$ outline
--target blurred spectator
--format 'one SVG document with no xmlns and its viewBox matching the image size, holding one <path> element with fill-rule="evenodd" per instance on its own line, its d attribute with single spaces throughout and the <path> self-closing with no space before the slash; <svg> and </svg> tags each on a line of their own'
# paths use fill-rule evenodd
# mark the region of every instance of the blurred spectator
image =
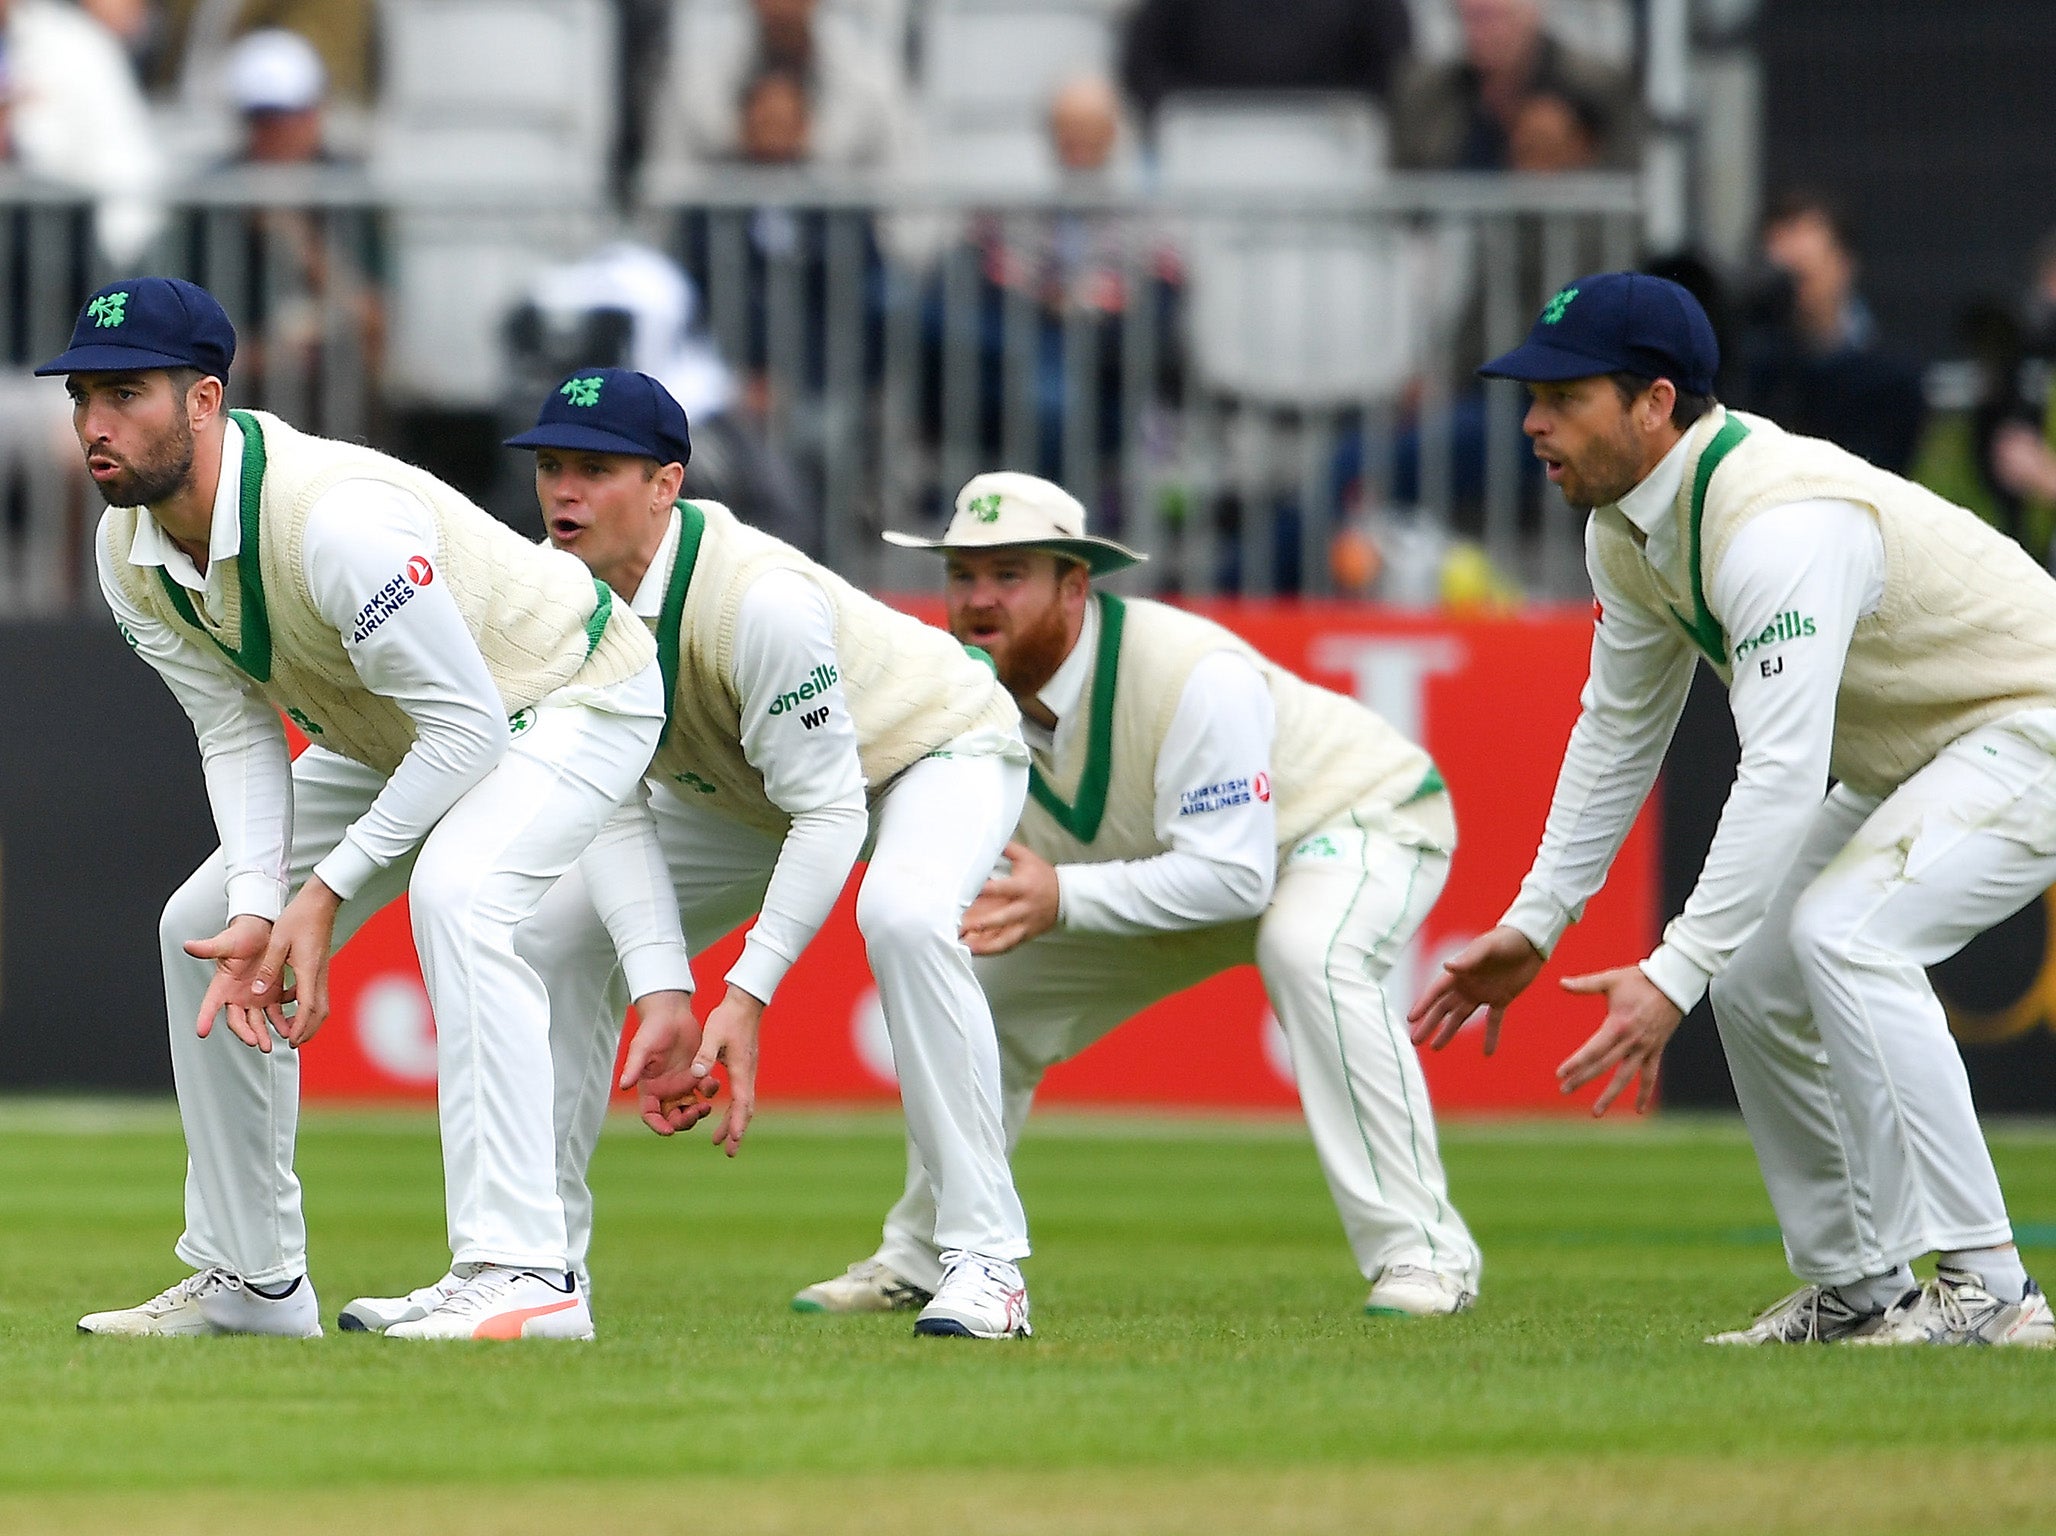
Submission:
<svg viewBox="0 0 2056 1536">
<path fill-rule="evenodd" d="M 97 199 L 95 231 L 106 260 L 118 267 L 134 266 L 161 227 L 164 216 L 155 191 L 163 179 L 158 152 L 137 80 L 117 37 L 85 12 L 59 0 L 0 0 L 0 153 L 27 172 L 86 190 Z"/>
<path fill-rule="evenodd" d="M 319 163 L 328 159 L 322 125 L 327 78 L 320 57 L 306 39 L 287 29 L 266 29 L 244 36 L 229 52 L 226 75 L 229 96 L 241 119 L 244 137 L 240 159 L 243 163 L 284 165 Z"/>
<path fill-rule="evenodd" d="M 267 196 L 243 227 L 241 254 L 249 312 L 237 364 L 239 376 L 267 402 L 322 421 L 331 403 L 321 394 L 330 383 L 376 375 L 382 364 L 386 316 L 378 279 L 383 257 L 374 219 L 358 207 L 293 206 L 294 189 L 342 170 L 325 143 L 326 72 L 321 58 L 307 38 L 284 28 L 265 28 L 238 38 L 225 59 L 224 80 L 243 132 L 238 150 L 221 173 L 248 172 L 274 179 L 263 183 Z"/>
<path fill-rule="evenodd" d="M 321 56 L 330 97 L 360 105 L 372 98 L 374 0 L 165 0 L 165 45 L 159 54 L 155 85 L 185 88 L 190 71 L 207 71 L 226 54 L 234 39 L 245 32 L 278 27 L 304 36 Z"/>
<path fill-rule="evenodd" d="M 740 111 L 739 158 L 755 164 L 770 165 L 796 164 L 807 160 L 811 127 L 811 113 L 804 78 L 787 66 L 768 66 L 746 85 Z"/>
<path fill-rule="evenodd" d="M 1590 100 L 1552 89 L 1539 91 L 1525 98 L 1516 108 L 1508 126 L 1508 169 L 1520 173 L 1551 174 L 1599 168 L 1605 140 L 1605 120 L 1602 110 Z"/>
<path fill-rule="evenodd" d="M 603 248 L 584 260 L 544 270 L 532 283 L 529 297 L 510 320 L 507 335 L 515 385 L 507 406 L 511 419 L 527 424 L 537 398 L 566 372 L 583 366 L 622 366 L 646 373 L 662 382 L 687 413 L 693 447 L 684 494 L 724 502 L 741 518 L 815 555 L 821 548 L 819 512 L 793 468 L 771 448 L 741 410 L 738 380 L 699 324 L 697 290 L 676 263 L 654 249 L 623 241 Z M 534 515 L 532 487 L 506 501 Z"/>
<path fill-rule="evenodd" d="M 139 78 L 148 79 L 163 38 L 163 19 L 154 0 L 78 0 L 80 7 L 101 24 L 118 39 Z"/>
<path fill-rule="evenodd" d="M 2030 283 L 2023 307 L 2024 348 L 2029 356 L 2056 362 L 2056 231 L 2051 231 L 2037 244 Z"/>
<path fill-rule="evenodd" d="M 1595 140 L 1592 165 L 1631 170 L 1639 163 L 1643 126 L 1636 83 L 1628 73 L 1567 47 L 1545 31 L 1539 0 L 1456 0 L 1465 48 L 1461 60 L 1439 64 L 1417 63 L 1402 76 L 1395 93 L 1392 116 L 1394 163 L 1412 169 L 1503 170 L 1513 168 L 1513 134 L 1526 109 L 1530 152 L 1539 152 L 1548 129 L 1555 129 L 1554 153 L 1572 153 L 1581 134 Z M 1554 98 L 1562 106 L 1533 108 L 1537 98 Z"/>
<path fill-rule="evenodd" d="M 1872 312 L 1857 291 L 1858 253 L 1850 222 L 1834 199 L 1798 190 L 1777 199 L 1763 225 L 1762 254 L 1769 271 L 1751 304 L 1744 327 L 1743 404 L 1776 420 L 1789 430 L 1830 440 L 1896 474 L 1908 471 L 1917 447 L 1925 409 L 1918 367 L 1881 346 Z"/>
<path fill-rule="evenodd" d="M 1412 44 L 1411 15 L 1405 0 L 1143 0 L 1126 25 L 1120 73 L 1127 92 L 1146 115 L 1153 115 L 1162 99 L 1178 92 L 1216 90 L 1254 91 L 1312 89 L 1363 92 L 1383 98 Z"/>
<path fill-rule="evenodd" d="M 1006 447 L 1008 300 L 1032 305 L 1033 462 L 1014 466 L 1052 478 L 1066 478 L 1067 429 L 1091 433 L 1091 453 L 1105 469 L 1107 486 L 1071 487 L 1090 502 L 1117 506 L 1126 315 L 1134 304 L 1153 305 L 1152 330 L 1168 344 L 1176 333 L 1175 301 L 1183 273 L 1175 249 L 1164 233 L 1134 213 L 1058 210 L 1045 213 L 980 214 L 971 218 L 965 235 L 978 260 L 979 381 L 977 431 L 981 452 L 996 463 Z M 1130 178 L 1132 155 L 1118 95 L 1110 80 L 1091 75 L 1066 82 L 1053 93 L 1044 125 L 1066 188 L 1079 194 L 1117 187 Z M 928 306 L 926 337 L 931 354 L 924 414 L 930 430 L 939 435 L 945 415 L 942 399 L 944 308 L 939 292 Z M 1150 388 L 1164 389 L 1177 360 L 1166 355 Z"/>
<path fill-rule="evenodd" d="M 669 82 L 657 114 L 664 158 L 704 162 L 742 159 L 804 164 L 822 169 L 888 169 L 903 165 L 913 149 L 913 128 L 899 61 L 840 17 L 817 15 L 816 0 L 751 0 L 756 26 L 744 30 L 728 48 L 708 48 L 689 61 L 685 79 Z"/>
</svg>

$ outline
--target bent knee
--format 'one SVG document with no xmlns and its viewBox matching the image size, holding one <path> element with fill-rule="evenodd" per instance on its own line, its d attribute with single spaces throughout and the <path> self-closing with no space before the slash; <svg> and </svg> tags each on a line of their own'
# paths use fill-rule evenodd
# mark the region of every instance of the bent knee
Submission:
<svg viewBox="0 0 2056 1536">
<path fill-rule="evenodd" d="M 935 944 L 954 945 L 957 941 L 960 916 L 952 890 L 908 872 L 883 871 L 875 864 L 859 890 L 855 916 L 866 945 L 915 946 Z"/>
<path fill-rule="evenodd" d="M 166 954 L 180 953 L 186 941 L 211 937 L 227 925 L 227 902 L 220 864 L 215 860 L 209 860 L 193 873 L 169 898 L 161 912 L 159 928 L 160 945 Z"/>
<path fill-rule="evenodd" d="M 1324 975 L 1334 949 L 1333 936 L 1306 923 L 1282 920 L 1274 908 L 1258 926 L 1255 945 L 1255 958 L 1260 972 L 1266 979 Z"/>
</svg>

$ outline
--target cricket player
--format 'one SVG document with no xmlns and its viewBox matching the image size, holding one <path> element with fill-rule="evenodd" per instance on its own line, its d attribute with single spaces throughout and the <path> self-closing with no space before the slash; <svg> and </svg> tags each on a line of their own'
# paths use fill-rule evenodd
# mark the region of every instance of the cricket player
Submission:
<svg viewBox="0 0 2056 1536">
<path fill-rule="evenodd" d="M 702 1032 L 689 1015 L 644 1019 L 631 1046 L 622 1086 L 642 1085 L 645 1120 L 666 1135 L 708 1114 L 709 1070 L 725 1059 L 731 1096 L 715 1115 L 715 1142 L 734 1156 L 752 1114 L 760 1022 L 782 979 L 826 919 L 867 842 L 870 852 L 856 907 L 896 1063 L 911 1146 L 938 1175 L 936 1231 L 947 1254 L 914 1331 L 993 1340 L 1031 1333 L 1021 1261 L 1029 1252 L 1026 1222 L 1004 1153 L 994 1024 L 958 928 L 1021 812 L 1028 776 L 1017 711 L 986 665 L 942 633 L 872 599 L 716 503 L 678 500 L 691 442 L 685 414 L 659 382 L 637 372 L 607 368 L 575 373 L 544 401 L 535 428 L 508 441 L 535 452 L 537 490 L 550 542 L 586 561 L 656 633 L 670 715 L 648 782 L 663 859 L 646 876 L 641 925 L 625 940 L 596 914 L 589 884 L 576 870 L 559 882 L 524 931 L 521 944 L 550 989 L 560 1177 L 576 1265 L 584 1262 L 592 1221 L 585 1175 L 607 1108 L 624 1006 L 633 994 L 692 985 L 677 924 L 698 947 L 757 917 Z"/>
<path fill-rule="evenodd" d="M 223 410 L 235 331 L 207 291 L 182 281 L 138 277 L 101 290 L 79 316 L 70 349 L 37 372 L 65 375 L 87 467 L 109 505 L 97 535 L 101 589 L 130 645 L 159 672 L 194 721 L 220 847 L 168 902 L 160 928 L 174 1072 L 189 1153 L 185 1230 L 176 1251 L 197 1272 L 136 1307 L 84 1317 L 82 1331 L 117 1334 L 321 1334 L 294 1158 L 300 1048 L 323 1022 L 329 951 L 404 890 L 435 1022 L 449 1233 L 458 1285 L 393 1337 L 591 1337 L 591 1315 L 572 1271 L 555 1175 L 547 1001 L 540 978 L 515 951 L 515 929 L 606 825 L 631 880 L 643 855 L 622 804 L 637 786 L 664 722 L 660 673 L 650 636 L 578 562 L 526 542 L 428 474 L 363 448 L 307 436 L 267 413 Z M 313 743 L 291 762 L 281 710 Z M 667 1004 L 691 1018 L 684 995 L 647 1000 L 662 1020 Z"/>
<path fill-rule="evenodd" d="M 1092 592 L 1091 578 L 1130 566 L 1142 557 L 1085 529 L 1085 509 L 1057 485 L 1020 473 L 990 473 L 965 485 L 943 540 L 886 537 L 945 555 L 950 629 L 989 653 L 1022 711 L 1035 767 L 1029 803 L 1007 860 L 966 914 L 964 929 L 999 1029 L 1007 1137 L 1017 1140 L 1042 1074 L 1155 1002 L 1238 965 L 1256 963 L 1290 1049 L 1307 1123 L 1357 1265 L 1371 1284 L 1366 1311 L 1419 1316 L 1458 1313 L 1474 1302 L 1481 1256 L 1448 1194 L 1419 1060 L 1382 988 L 1386 975 L 1441 893 L 1456 837 L 1450 798 L 1429 756 L 1362 706 L 1280 669 L 1220 625 L 1158 603 Z M 910 1306 L 941 1274 L 933 1178 L 917 1147 L 904 1196 L 888 1215 L 878 1252 L 797 1296 L 797 1307 L 842 1312 Z"/>
<path fill-rule="evenodd" d="M 1716 1344 L 2056 1344 L 2049 1304 L 2023 1269 L 1959 1056 L 1925 971 L 2056 881 L 2056 580 L 1974 515 L 1841 450 L 1715 402 L 1716 340 L 1700 305 L 1677 284 L 1632 273 L 1581 278 L 1549 300 L 1525 344 L 1480 371 L 1528 384 L 1527 436 L 1570 504 L 1588 511 L 1587 565 L 1598 603 L 1590 676 L 1535 864 L 1500 924 L 1454 959 L 1410 1013 L 1418 1039 L 1442 1047 L 1483 1007 L 1488 1054 L 1507 1011 L 1602 881 L 1656 775 L 1700 659 L 1726 682 L 1741 746 L 1740 769 L 1694 892 L 1656 950 L 1638 964 L 1564 982 L 1607 1003 L 1601 1028 L 1557 1070 L 1566 1093 L 1611 1072 L 1595 1114 L 1637 1082 L 1637 1108 L 1653 1101 L 1662 1049 L 1684 1014 L 1707 992 L 1792 1268 L 1806 1284 Z M 1908 1262 L 1937 1253 L 1936 1279 L 1916 1287 Z"/>
</svg>

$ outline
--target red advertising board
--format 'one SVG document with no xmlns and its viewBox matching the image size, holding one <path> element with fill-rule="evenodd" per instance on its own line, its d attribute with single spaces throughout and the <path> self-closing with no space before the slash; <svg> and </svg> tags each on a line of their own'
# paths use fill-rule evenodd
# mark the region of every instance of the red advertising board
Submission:
<svg viewBox="0 0 2056 1536">
<path fill-rule="evenodd" d="M 1533 853 L 1587 667 L 1591 621 L 1587 610 L 1560 609 L 1514 619 L 1454 619 L 1396 614 L 1350 604 L 1217 604 L 1202 608 L 1282 664 L 1364 702 L 1428 746 L 1452 789 L 1462 838 L 1446 893 L 1390 982 L 1395 1002 L 1403 1008 L 1443 958 L 1490 925 L 1512 897 Z M 1157 1005 L 1050 1075 L 1038 1102 L 1163 1107 L 1289 1107 L 1296 1102 L 1283 1044 L 1253 968 L 1244 967 Z M 1657 910 L 1655 814 L 1646 810 L 1585 919 L 1568 933 L 1544 979 L 1513 1013 L 1497 1057 L 1484 1063 L 1473 1035 L 1426 1061 L 1436 1104 L 1447 1110 L 1504 1111 L 1570 1107 L 1556 1093 L 1552 1070 L 1599 1022 L 1597 1004 L 1559 992 L 1554 977 L 1633 961 L 1652 947 Z M 782 986 L 765 1024 L 760 1084 L 766 1102 L 890 1103 L 895 1093 L 884 1032 L 846 891 L 831 921 Z M 434 1030 L 400 903 L 375 918 L 335 960 L 332 1019 L 305 1053 L 302 1088 L 312 1098 L 433 1097 Z M 733 935 L 701 956 L 697 972 L 709 996 L 741 940 Z M 939 605 L 916 600 L 903 605 L 927 619 L 939 618 Z"/>
</svg>

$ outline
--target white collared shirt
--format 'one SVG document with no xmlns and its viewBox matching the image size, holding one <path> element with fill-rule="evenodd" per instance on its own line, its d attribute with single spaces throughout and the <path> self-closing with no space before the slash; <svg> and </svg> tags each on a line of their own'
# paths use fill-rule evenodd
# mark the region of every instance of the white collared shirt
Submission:
<svg viewBox="0 0 2056 1536">
<path fill-rule="evenodd" d="M 354 634 L 356 613 L 417 556 L 439 559 L 435 520 L 426 505 L 386 481 L 338 481 L 309 511 L 303 542 L 303 570 L 316 608 L 336 629 L 364 687 L 397 703 L 416 725 L 416 741 L 376 799 L 313 870 L 340 896 L 349 898 L 371 874 L 409 852 L 505 752 L 509 737 L 503 702 L 445 581 L 417 587 L 417 597 L 360 639 Z M 101 590 L 129 642 L 163 677 L 195 724 L 208 791 L 226 862 L 229 915 L 276 919 L 286 899 L 291 811 L 290 763 L 284 729 L 276 711 L 219 651 L 135 607 L 120 590 L 103 543 L 99 553 Z M 210 523 L 208 568 L 205 576 L 151 516 L 141 516 L 128 558 L 137 566 L 160 566 L 217 619 L 225 602 L 224 572 L 240 552 L 243 433 L 228 420 Z"/>
<path fill-rule="evenodd" d="M 1694 892 L 1641 969 L 1680 1009 L 1689 1010 L 1756 927 L 1825 791 L 1842 667 L 1856 622 L 1875 610 L 1884 592 L 1884 548 L 1875 516 L 1854 502 L 1821 499 L 1791 502 L 1762 512 L 1735 536 L 1707 587 L 1706 604 L 1732 643 L 1779 633 L 1778 616 L 1795 613 L 1814 622 L 1805 632 L 1756 644 L 1734 664 L 1729 698 L 1742 750 L 1739 772 Z M 1595 555 L 1591 522 L 1587 524 L 1587 567 L 1598 601 L 1590 673 L 1558 779 L 1541 847 L 1517 899 L 1502 918 L 1547 954 L 1599 886 L 1655 780 L 1689 690 L 1698 653 L 1674 619 L 1638 607 L 1611 582 Z M 1681 440 L 1617 506 L 1646 539 L 1643 557 L 1659 568 L 1677 568 L 1672 508 L 1682 488 L 1689 452 Z"/>
<path fill-rule="evenodd" d="M 1241 654 L 1225 650 L 1203 657 L 1189 675 L 1153 770 L 1155 832 L 1168 851 L 1146 859 L 1058 865 L 1061 925 L 1072 930 L 1116 934 L 1187 930 L 1254 918 L 1269 905 L 1278 860 L 1274 803 L 1256 799 L 1200 816 L 1179 816 L 1181 798 L 1189 788 L 1269 773 L 1276 721 L 1273 703 L 1262 673 Z M 1036 698 L 1057 719 L 1053 732 L 1024 717 L 1023 730 L 1032 748 L 1055 756 L 1087 722 L 1084 688 L 1099 639 L 1098 603 L 1088 601 L 1078 641 Z"/>
</svg>

